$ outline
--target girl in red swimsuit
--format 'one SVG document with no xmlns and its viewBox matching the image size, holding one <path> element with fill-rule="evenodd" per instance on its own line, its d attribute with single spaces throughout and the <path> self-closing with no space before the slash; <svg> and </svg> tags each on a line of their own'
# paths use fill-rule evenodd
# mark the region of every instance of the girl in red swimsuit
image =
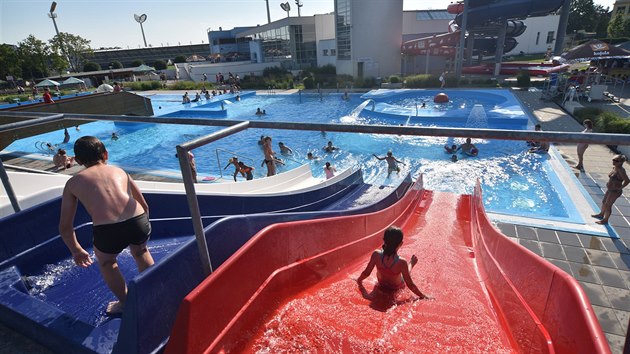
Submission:
<svg viewBox="0 0 630 354">
<path fill-rule="evenodd" d="M 403 288 L 406 284 L 409 289 L 421 299 L 429 298 L 420 291 L 414 283 L 409 273 L 418 260 L 414 254 L 409 263 L 405 259 L 398 256 L 397 252 L 402 244 L 403 237 L 403 233 L 401 229 L 392 225 L 384 232 L 384 242 L 382 250 L 377 250 L 372 253 L 368 264 L 357 280 L 360 289 L 364 297 L 367 292 L 362 284 L 363 280 L 369 277 L 374 267 L 377 267 L 377 273 L 378 285 L 382 288 L 396 290 Z"/>
</svg>

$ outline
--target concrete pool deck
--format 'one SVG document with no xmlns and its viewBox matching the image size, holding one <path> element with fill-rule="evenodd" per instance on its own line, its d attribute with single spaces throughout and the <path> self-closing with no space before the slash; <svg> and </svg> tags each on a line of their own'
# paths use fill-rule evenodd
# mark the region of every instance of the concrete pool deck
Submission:
<svg viewBox="0 0 630 354">
<path fill-rule="evenodd" d="M 530 227 L 500 222 L 496 224 L 502 232 L 515 241 L 558 266 L 577 279 L 583 287 L 591 302 L 613 353 L 622 353 L 630 318 L 630 221 L 630 188 L 625 188 L 623 196 L 619 198 L 615 204 L 610 223 L 620 237 L 616 239 L 535 227 Z M 515 95 L 547 131 L 570 131 L 579 132 L 584 128 L 554 103 L 540 100 L 541 92 L 514 91 Z M 591 145 L 586 152 L 584 164 L 587 172 L 579 173 L 578 179 L 596 203 L 600 203 L 604 193 L 608 173 L 612 168 L 611 159 L 614 154 L 607 146 Z M 0 352 L 50 353 L 47 349 L 0 324 Z M 570 165 L 575 165 L 577 157 L 575 144 L 555 144 L 556 148 L 560 151 Z M 278 89 L 277 94 L 285 93 Z"/>
</svg>

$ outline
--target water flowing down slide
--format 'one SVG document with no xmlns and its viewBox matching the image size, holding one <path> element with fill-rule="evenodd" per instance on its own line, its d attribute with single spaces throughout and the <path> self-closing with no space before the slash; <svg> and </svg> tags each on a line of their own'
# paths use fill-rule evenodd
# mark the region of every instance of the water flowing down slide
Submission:
<svg viewBox="0 0 630 354">
<path fill-rule="evenodd" d="M 270 352 L 304 350 L 323 352 L 539 352 L 604 353 L 611 352 L 586 297 L 573 278 L 502 235 L 490 224 L 483 209 L 479 186 L 474 196 L 425 191 L 416 187 L 394 206 L 369 214 L 272 225 L 259 233 L 220 268 L 187 296 L 180 308 L 166 353 L 232 352 Z M 370 295 L 362 297 L 355 281 L 365 266 L 372 251 L 381 246 L 383 230 L 391 224 L 401 226 L 406 236 L 399 254 L 408 259 L 414 253 L 420 258 L 411 275 L 422 291 L 433 296 L 434 300 L 412 301 L 415 297 L 407 288 L 393 295 L 373 290 L 375 280 L 374 273 L 365 283 Z"/>
</svg>

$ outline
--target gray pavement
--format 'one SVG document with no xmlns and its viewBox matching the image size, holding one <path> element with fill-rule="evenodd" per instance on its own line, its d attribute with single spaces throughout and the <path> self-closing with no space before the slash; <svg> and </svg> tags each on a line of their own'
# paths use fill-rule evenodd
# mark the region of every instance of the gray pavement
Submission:
<svg viewBox="0 0 630 354">
<path fill-rule="evenodd" d="M 614 205 L 610 223 L 620 237 L 616 239 L 508 224 L 498 224 L 502 232 L 529 249 L 567 272 L 578 280 L 589 298 L 613 353 L 622 353 L 630 318 L 630 229 L 630 188 L 625 188 L 623 194 Z M 615 153 L 606 146 L 598 145 L 590 145 L 585 154 L 584 161 L 585 172 L 574 171 L 579 180 L 595 202 L 601 205 L 609 173 L 612 168 L 611 158 Z M 541 92 L 513 91 L 516 95 L 542 126 L 544 131 L 566 131 L 575 132 L 583 130 L 582 126 L 570 115 L 553 102 L 540 100 Z M 554 144 L 570 165 L 575 167 L 577 159 L 576 144 Z M 617 105 L 607 102 L 592 102 L 587 105 L 600 107 L 606 110 L 616 111 Z M 625 168 L 630 172 L 630 164 L 626 163 Z M 630 104 L 630 100 L 623 100 L 622 108 L 626 102 Z"/>
</svg>

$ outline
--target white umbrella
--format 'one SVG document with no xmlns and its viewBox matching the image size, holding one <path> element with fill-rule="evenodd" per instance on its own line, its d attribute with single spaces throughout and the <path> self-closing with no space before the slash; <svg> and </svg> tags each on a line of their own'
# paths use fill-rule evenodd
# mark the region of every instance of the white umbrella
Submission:
<svg viewBox="0 0 630 354">
<path fill-rule="evenodd" d="M 96 92 L 113 92 L 114 88 L 111 85 L 107 84 L 101 84 L 101 85 L 97 87 Z"/>
<path fill-rule="evenodd" d="M 54 86 L 58 86 L 61 84 L 57 82 L 49 79 L 46 79 L 42 81 L 35 85 L 37 87 L 45 87 Z"/>
<path fill-rule="evenodd" d="M 73 77 L 71 77 L 67 79 L 61 84 L 64 85 L 83 84 L 85 83 L 83 80 Z"/>
</svg>

